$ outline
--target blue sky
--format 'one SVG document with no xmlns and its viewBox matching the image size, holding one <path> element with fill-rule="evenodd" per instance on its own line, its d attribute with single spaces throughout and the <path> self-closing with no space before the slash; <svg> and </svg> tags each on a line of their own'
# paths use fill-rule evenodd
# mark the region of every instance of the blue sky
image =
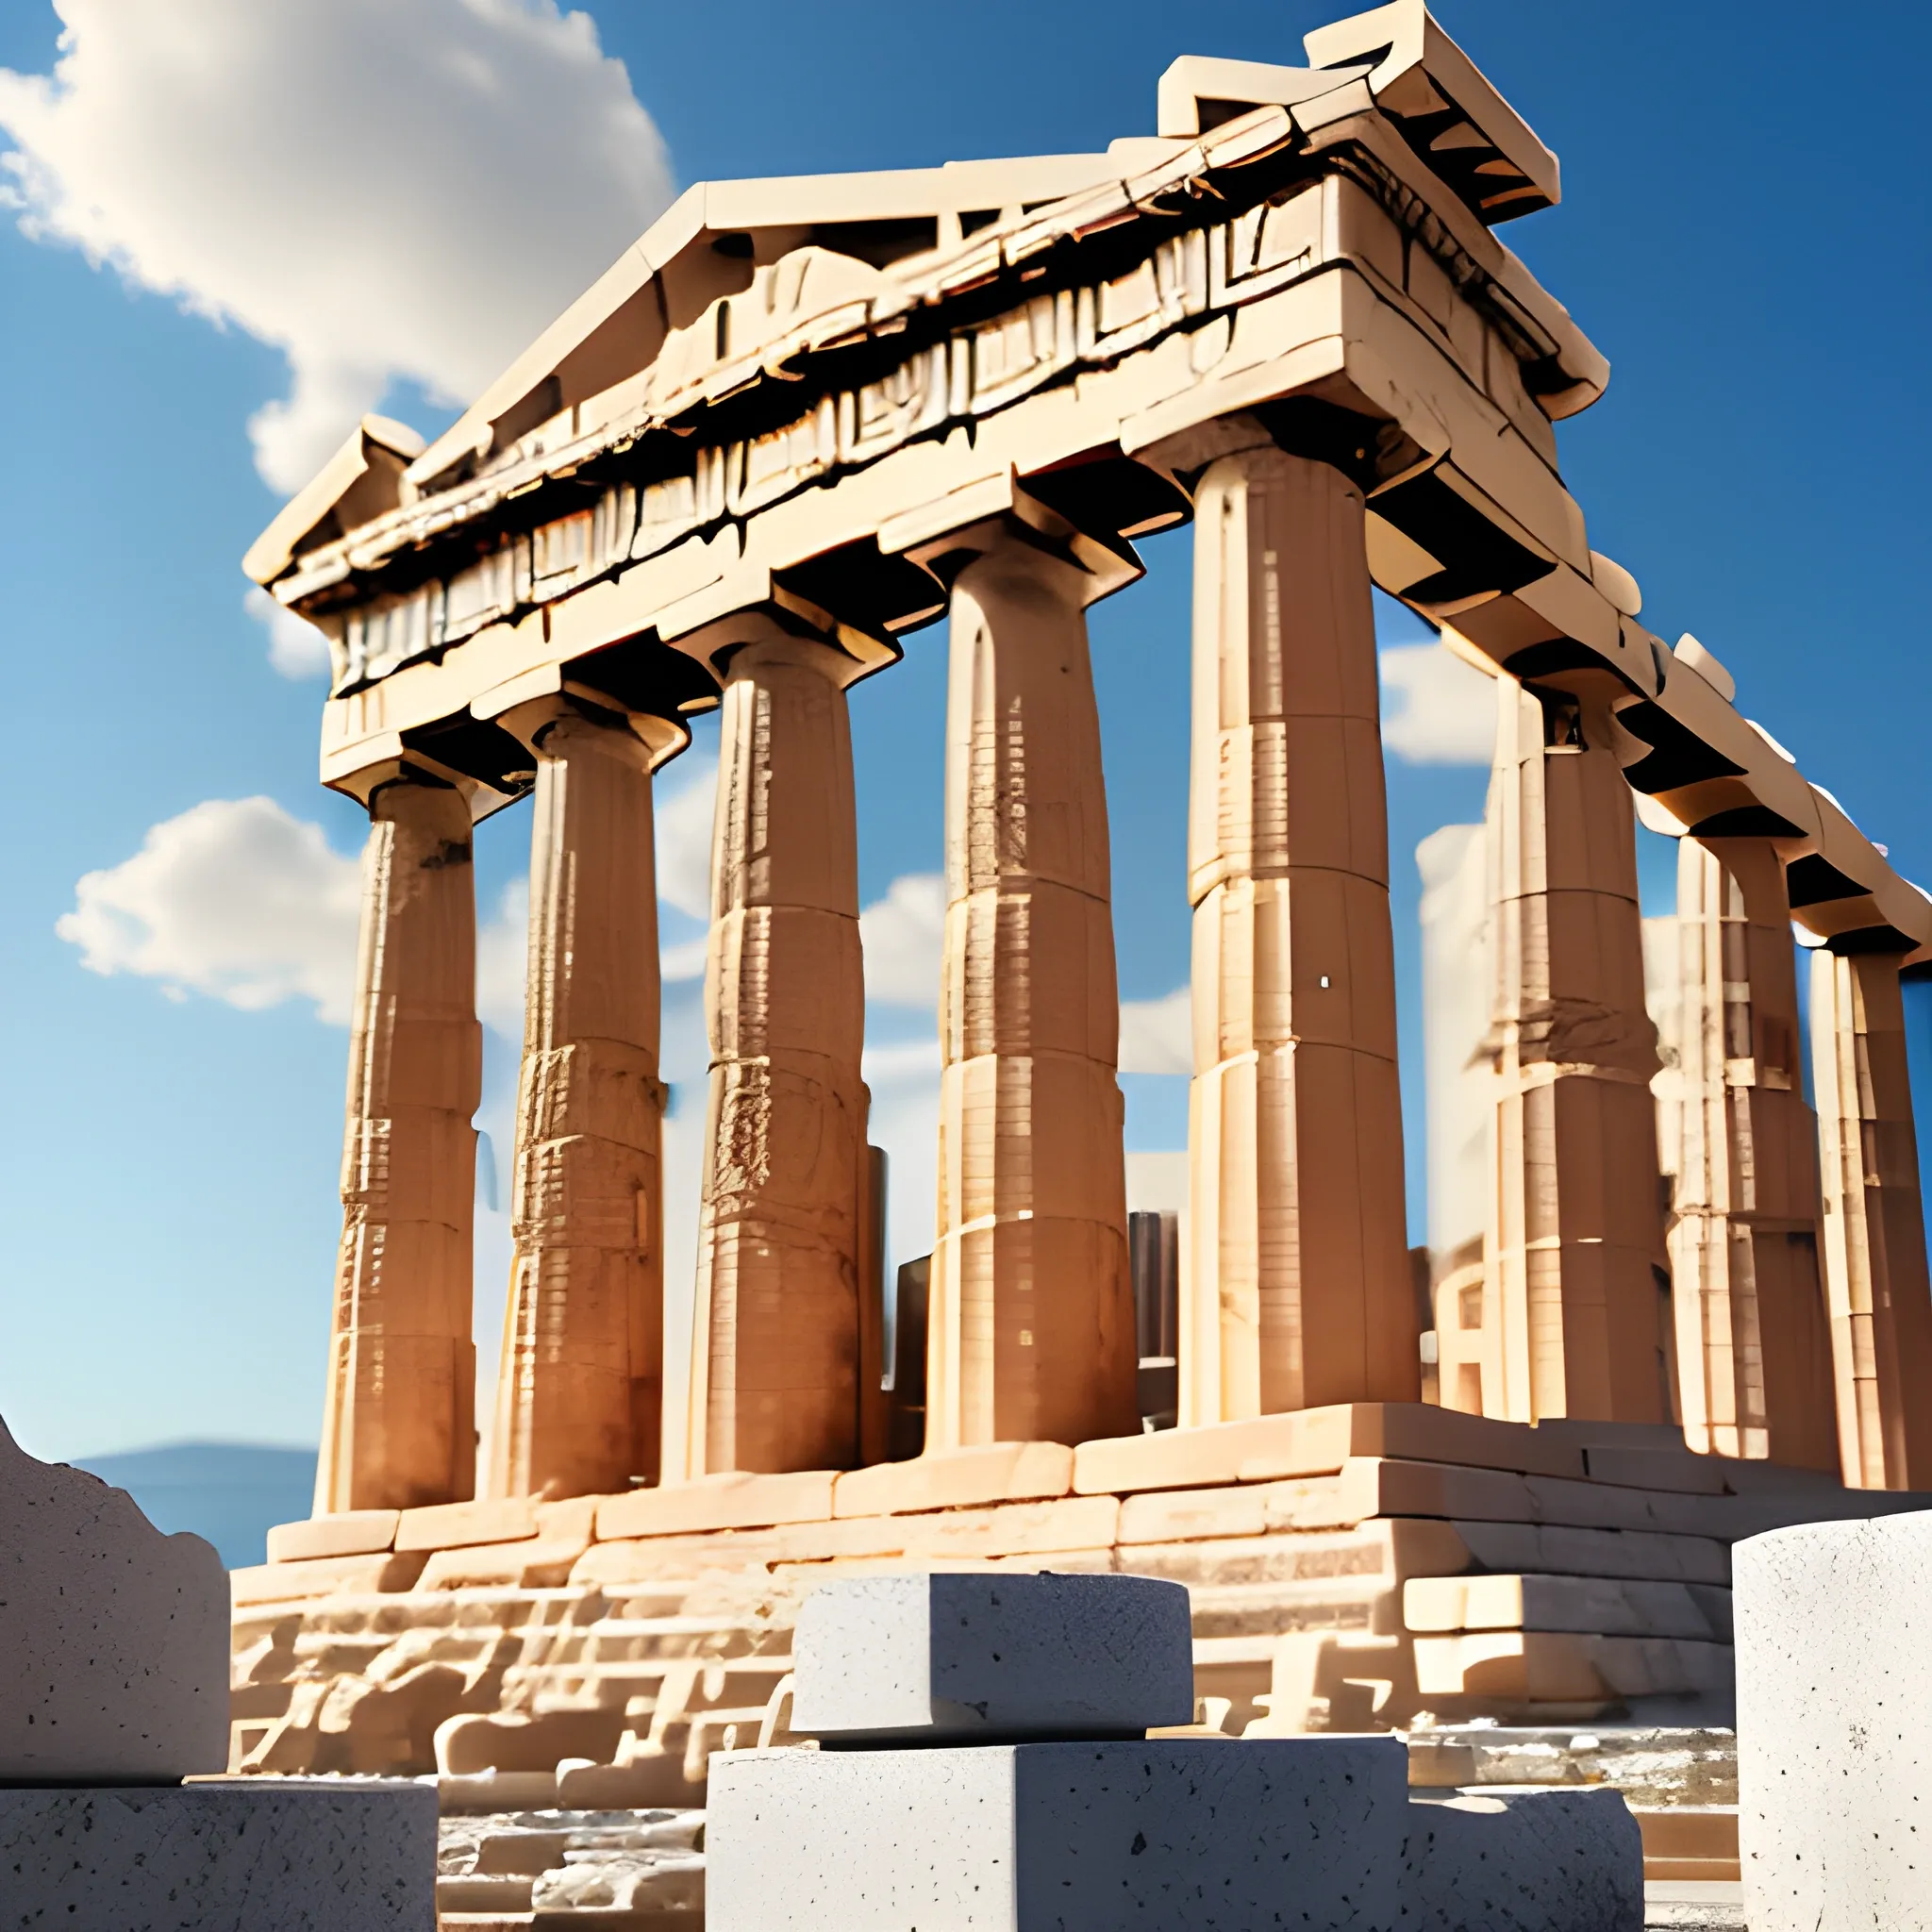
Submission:
<svg viewBox="0 0 1932 1932">
<path fill-rule="evenodd" d="M 51 75 L 64 16 L 76 63 L 64 89 L 0 79 L 0 144 L 15 142 L 16 220 L 44 212 L 49 169 L 90 207 L 68 223 L 133 269 L 0 222 L 0 552 L 8 591 L 0 622 L 14 722 L 7 767 L 4 1197 L 10 1263 L 0 1277 L 0 1411 L 38 1454 L 72 1456 L 190 1436 L 313 1442 L 326 1331 L 345 1038 L 298 928 L 325 954 L 361 816 L 312 780 L 321 683 L 275 669 L 265 631 L 243 608 L 239 556 L 275 508 L 248 425 L 305 368 L 312 416 L 364 379 L 425 432 L 522 341 L 515 316 L 558 308 L 673 187 L 706 177 L 927 164 L 957 157 L 1078 150 L 1152 128 L 1155 80 L 1181 52 L 1298 61 L 1300 34 L 1342 8 L 1240 0 L 1196 15 L 1142 0 L 910 8 L 854 0 L 691 8 L 607 0 L 571 25 L 533 0 L 0 0 L 0 69 Z M 1565 469 L 1598 546 L 1637 573 L 1654 630 L 1694 630 L 1738 675 L 1740 698 L 1914 877 L 1932 877 L 1920 741 L 1932 693 L 1915 558 L 1924 558 L 1927 251 L 1917 121 L 1883 83 L 1932 53 L 1932 22 L 1901 0 L 1859 7 L 1856 38 L 1788 4 L 1553 8 L 1523 0 L 1450 0 L 1445 24 L 1563 158 L 1565 203 L 1506 234 L 1612 360 L 1608 397 L 1560 431 Z M 1189 538 L 1148 543 L 1149 578 L 1093 615 L 1111 796 L 1123 996 L 1158 1003 L 1186 979 L 1183 859 Z M 854 696 L 866 902 L 938 870 L 941 628 Z M 286 814 L 192 824 L 258 837 L 258 873 L 214 881 L 162 858 L 123 880 L 92 953 L 56 932 L 84 875 L 123 868 L 150 834 L 203 803 L 260 797 Z M 1391 834 L 1406 1059 L 1417 1060 L 1413 844 L 1437 824 L 1480 813 L 1481 765 L 1390 759 Z M 915 998 L 874 1005 L 884 1109 L 912 1144 L 932 1022 Z M 1128 1074 L 1132 1145 L 1182 1143 L 1185 1081 Z M 478 881 L 491 915 L 525 863 L 526 812 L 483 828 Z M 679 1084 L 703 1068 L 693 985 L 667 998 L 666 1063 Z M 500 1220 L 487 1217 L 479 1251 L 479 1340 L 491 1342 L 505 1260 Z M 483 65 L 491 113 L 458 113 L 442 80 L 458 58 Z M 171 94 L 195 65 L 221 85 L 213 116 Z M 916 887 L 876 930 L 918 950 Z M 125 42 L 134 13 L 175 36 L 164 61 Z M 509 1053 L 493 1039 L 485 1125 L 500 1118 Z M 702 775 L 703 741 L 663 781 L 667 801 Z M 466 208 L 479 174 L 515 188 Z M 1420 1145 L 1411 1146 L 1412 1222 L 1420 1227 Z M 146 938 L 125 904 L 152 888 Z M 1424 635 L 1396 610 L 1385 643 Z M 669 942 L 699 929 L 673 905 Z"/>
</svg>

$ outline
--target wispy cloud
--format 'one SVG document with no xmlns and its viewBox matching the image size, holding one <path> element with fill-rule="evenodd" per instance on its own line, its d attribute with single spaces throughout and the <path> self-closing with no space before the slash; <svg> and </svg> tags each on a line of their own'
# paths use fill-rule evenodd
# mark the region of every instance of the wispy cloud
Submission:
<svg viewBox="0 0 1932 1932">
<path fill-rule="evenodd" d="M 329 1024 L 347 1024 L 352 1001 L 360 900 L 359 861 L 331 849 L 319 824 L 296 818 L 271 798 L 208 801 L 150 828 L 135 855 L 77 881 L 75 908 L 56 923 L 58 935 L 80 949 L 85 967 L 103 975 L 126 974 L 158 980 L 172 998 L 200 993 L 252 1011 L 306 997 Z M 673 913 L 702 915 L 708 908 L 710 822 L 716 759 L 700 758 L 672 767 L 657 816 L 657 861 L 661 901 Z M 493 908 L 478 908 L 477 999 L 479 1018 L 508 1041 L 521 1041 L 527 954 L 528 886 L 521 876 L 507 887 Z M 667 945 L 660 965 L 667 981 L 700 976 L 704 966 L 702 938 Z"/>
<path fill-rule="evenodd" d="M 1419 764 L 1488 765 L 1493 755 L 1496 708 L 1495 681 L 1461 660 L 1439 642 L 1415 642 L 1384 647 L 1378 655 L 1386 706 L 1382 728 L 1384 747 L 1404 761 Z"/>
<path fill-rule="evenodd" d="M 16 145 L 3 162 L 23 226 L 36 239 L 76 245 L 138 285 L 282 349 L 292 372 L 290 395 L 262 408 L 250 424 L 259 472 L 277 490 L 296 489 L 395 378 L 411 379 L 448 405 L 467 400 L 635 239 L 669 200 L 672 181 L 661 142 L 620 62 L 603 56 L 591 16 L 533 0 L 54 0 L 62 23 L 59 57 L 49 76 L 0 71 L 0 125 Z"/>
<path fill-rule="evenodd" d="M 157 979 L 173 998 L 197 992 L 252 1011 L 294 999 L 310 999 L 323 1020 L 344 1024 L 349 1017 L 360 894 L 358 861 L 332 851 L 318 825 L 296 819 L 270 798 L 207 801 L 149 829 L 139 851 L 114 867 L 90 873 L 77 882 L 75 908 L 57 922 L 58 936 L 80 948 L 84 966 L 102 975 L 124 974 Z"/>
<path fill-rule="evenodd" d="M 1119 1064 L 1123 1074 L 1186 1075 L 1192 1073 L 1191 989 L 1186 984 L 1158 999 L 1122 1002 L 1121 1008 Z"/>
</svg>

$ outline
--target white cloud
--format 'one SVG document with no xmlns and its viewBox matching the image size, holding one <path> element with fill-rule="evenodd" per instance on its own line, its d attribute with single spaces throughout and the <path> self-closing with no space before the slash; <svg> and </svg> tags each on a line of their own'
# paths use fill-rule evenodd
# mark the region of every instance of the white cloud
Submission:
<svg viewBox="0 0 1932 1932">
<path fill-rule="evenodd" d="M 244 596 L 244 609 L 268 631 L 270 665 L 280 675 L 291 679 L 302 679 L 328 673 L 331 663 L 328 641 L 323 632 L 279 603 L 259 587 L 254 587 Z"/>
<path fill-rule="evenodd" d="M 345 1024 L 351 1002 L 360 892 L 358 861 L 332 851 L 319 826 L 296 819 L 270 798 L 208 801 L 151 828 L 138 853 L 116 867 L 88 874 L 76 885 L 76 908 L 57 922 L 58 936 L 81 948 L 83 965 L 103 976 L 123 973 L 159 980 L 173 997 L 195 991 L 246 1010 L 263 1009 L 293 997 L 312 1000 L 324 1020 Z"/>
<path fill-rule="evenodd" d="M 478 921 L 476 951 L 476 999 L 478 1019 L 509 1042 L 520 1045 L 523 1038 L 527 959 L 529 893 L 527 876 L 518 876 L 504 888 L 494 915 Z"/>
<path fill-rule="evenodd" d="M 1119 1064 L 1121 1073 L 1186 1075 L 1192 1074 L 1192 1051 L 1191 989 L 1185 984 L 1159 999 L 1121 1002 Z"/>
<path fill-rule="evenodd" d="M 1382 729 L 1384 747 L 1405 761 L 1417 764 L 1488 765 L 1493 757 L 1496 709 L 1495 681 L 1463 661 L 1438 641 L 1386 646 L 1378 653 L 1383 691 L 1402 700 L 1391 715 L 1385 713 Z"/>
<path fill-rule="evenodd" d="M 58 935 L 82 949 L 82 964 L 104 976 L 125 973 L 159 980 L 172 998 L 197 991 L 255 1011 L 294 997 L 311 998 L 324 1021 L 346 1024 L 352 1002 L 360 896 L 358 859 L 334 853 L 318 825 L 297 819 L 269 798 L 208 801 L 150 829 L 139 853 L 115 867 L 88 874 L 76 884 L 76 908 L 57 922 Z M 492 914 L 478 908 L 476 1004 L 481 1021 L 512 1044 L 522 1041 L 527 954 L 528 884 L 521 875 L 507 885 Z M 659 898 L 678 911 L 708 910 L 709 827 L 716 760 L 694 762 L 686 784 L 660 808 L 657 820 Z M 704 938 L 665 946 L 659 965 L 667 981 L 695 978 L 704 969 Z"/>
<path fill-rule="evenodd" d="M 258 469 L 279 490 L 296 489 L 395 378 L 413 379 L 444 404 L 467 401 L 631 242 L 668 202 L 672 186 L 663 146 L 621 62 L 603 57 L 591 18 L 540 0 L 54 0 L 63 29 L 52 75 L 0 73 L 0 125 L 17 146 L 4 162 L 25 229 L 35 238 L 75 245 L 134 283 L 284 350 L 291 369 L 291 391 L 251 422 Z"/>
<path fill-rule="evenodd" d="M 657 883 L 660 899 L 691 918 L 708 921 L 710 909 L 712 831 L 717 783 L 716 754 L 686 754 L 669 767 L 665 778 L 658 781 L 654 804 Z"/>
<path fill-rule="evenodd" d="M 866 1046 L 862 1058 L 862 1074 L 870 1088 L 882 1089 L 923 1079 L 938 1082 L 941 1065 L 940 1042 L 937 1037 Z"/>
<path fill-rule="evenodd" d="M 666 984 L 701 979 L 706 972 L 708 957 L 708 934 L 700 935 L 660 946 L 660 977 Z"/>
<path fill-rule="evenodd" d="M 946 897 L 942 874 L 904 874 L 891 882 L 883 897 L 860 911 L 866 998 L 880 1003 L 925 1008 L 936 1008 L 939 993 Z"/>
</svg>

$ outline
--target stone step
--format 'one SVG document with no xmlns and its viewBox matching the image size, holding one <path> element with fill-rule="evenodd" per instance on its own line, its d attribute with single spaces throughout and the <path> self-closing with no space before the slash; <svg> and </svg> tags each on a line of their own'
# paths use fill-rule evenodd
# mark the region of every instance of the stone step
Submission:
<svg viewBox="0 0 1932 1932">
<path fill-rule="evenodd" d="M 1144 1542 L 1118 1551 L 1118 1567 L 1130 1573 L 1161 1575 L 1197 1587 L 1325 1578 L 1375 1577 L 1392 1583 L 1416 1574 L 1456 1574 L 1471 1566 L 1467 1542 L 1451 1524 L 1425 1520 L 1384 1519 L 1346 1529 L 1174 1542 Z"/>
<path fill-rule="evenodd" d="M 1642 1834 L 1646 1881 L 1738 1881 L 1741 1878 L 1739 1840 L 1739 1814 L 1736 1806 L 1684 1807 L 1631 1807 Z"/>
<path fill-rule="evenodd" d="M 1498 1572 L 1517 1571 L 1728 1585 L 1730 1574 L 1729 1547 L 1718 1539 L 1646 1530 L 1592 1528 L 1543 1524 L 1457 1521 L 1453 1525 L 1470 1552 L 1472 1568 Z"/>
<path fill-rule="evenodd" d="M 1574 1724 L 1553 1729 L 1491 1725 L 1439 1725 L 1408 1733 L 1410 1784 L 1420 1786 L 1469 1786 L 1480 1784 L 1609 1784 L 1623 1790 L 1634 1807 L 1736 1807 L 1738 1789 L 1736 1734 L 1729 1729 L 1613 1725 L 1594 1726 L 1581 1733 Z"/>
<path fill-rule="evenodd" d="M 505 1874 L 451 1876 L 440 1876 L 435 1890 L 439 1919 L 452 1913 L 526 1913 L 532 1907 L 533 1876 Z"/>
<path fill-rule="evenodd" d="M 1682 1583 L 1530 1574 L 1410 1578 L 1403 1587 L 1403 1624 L 1411 1633 L 1510 1630 L 1729 1641 L 1729 1591 L 1700 1585 L 1711 1599 L 1723 1598 L 1722 1612 Z"/>
<path fill-rule="evenodd" d="M 1730 1646 L 1678 1639 L 1519 1631 L 1414 1637 L 1413 1649 L 1417 1688 L 1422 1695 L 1477 1695 L 1553 1701 L 1607 1699 L 1727 1692 L 1735 1678 Z"/>
</svg>

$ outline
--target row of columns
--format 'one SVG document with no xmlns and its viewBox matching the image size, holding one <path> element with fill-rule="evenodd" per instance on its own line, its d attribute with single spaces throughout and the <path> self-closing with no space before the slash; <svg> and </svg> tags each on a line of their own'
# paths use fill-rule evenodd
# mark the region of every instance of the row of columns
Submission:
<svg viewBox="0 0 1932 1932">
<path fill-rule="evenodd" d="M 1191 1254 L 1183 1273 L 1181 1423 L 1192 1424 L 1338 1401 L 1416 1399 L 1420 1354 L 1406 1239 L 1385 801 L 1363 496 L 1341 472 L 1257 442 L 1211 465 L 1198 484 L 1190 854 L 1196 1070 L 1191 1095 Z M 1707 925 L 1724 1078 L 1704 1128 L 1701 1194 L 1676 1221 L 1680 1285 L 1673 1319 L 1663 1241 L 1629 795 L 1599 715 L 1506 680 L 1495 779 L 1497 1142 L 1477 1384 L 1489 1413 L 1658 1421 L 1672 1414 L 1672 1338 L 1705 1365 L 1686 1418 L 1714 1450 L 1824 1459 L 1815 1275 L 1806 1273 L 1803 1103 L 1790 1083 L 1796 993 L 1775 976 L 1782 883 L 1733 853 Z M 926 1446 L 1124 1434 L 1137 1426 L 1107 814 L 1085 608 L 1103 587 L 1064 545 L 1010 518 L 952 539 L 939 1200 L 929 1319 Z M 853 1466 L 861 1457 L 867 1159 L 856 815 L 845 689 L 861 668 L 831 641 L 770 609 L 729 620 L 697 641 L 724 687 L 706 1007 L 711 1049 L 685 1473 Z M 515 1257 L 485 1483 L 492 1495 L 567 1495 L 658 1481 L 663 1389 L 662 1161 L 651 772 L 685 743 L 683 727 L 569 689 L 502 718 L 536 756 L 529 974 L 512 1208 Z M 471 1493 L 470 1223 L 478 1076 L 470 817 L 458 791 L 405 770 L 374 792 L 344 1166 L 344 1219 L 318 1511 L 452 1500 Z M 1894 1484 L 1916 1451 L 1895 1380 L 1926 1295 L 1893 961 L 1827 958 L 1836 1073 L 1824 1130 L 1832 1356 L 1854 1414 L 1846 1467 Z M 1747 1020 L 1728 989 L 1741 945 L 1759 989 Z"/>
<path fill-rule="evenodd" d="M 1671 1185 L 1660 1180 L 1653 1080 L 1660 1063 L 1646 1000 L 1632 815 L 1604 702 L 1534 691 L 1504 677 L 1487 827 L 1495 987 L 1487 1053 L 1497 1075 L 1482 1284 L 1438 1297 L 1444 1402 L 1501 1417 L 1678 1422 L 1695 1449 L 1835 1471 L 1862 1487 L 1932 1484 L 1932 1417 L 1915 1392 L 1932 1374 L 1932 1318 L 1897 954 L 1813 952 L 1809 1008 L 1816 1118 L 1803 1097 L 1799 998 L 1784 860 L 1769 837 L 1684 836 L 1678 849 L 1675 1074 L 1670 1085 Z"/>
</svg>

